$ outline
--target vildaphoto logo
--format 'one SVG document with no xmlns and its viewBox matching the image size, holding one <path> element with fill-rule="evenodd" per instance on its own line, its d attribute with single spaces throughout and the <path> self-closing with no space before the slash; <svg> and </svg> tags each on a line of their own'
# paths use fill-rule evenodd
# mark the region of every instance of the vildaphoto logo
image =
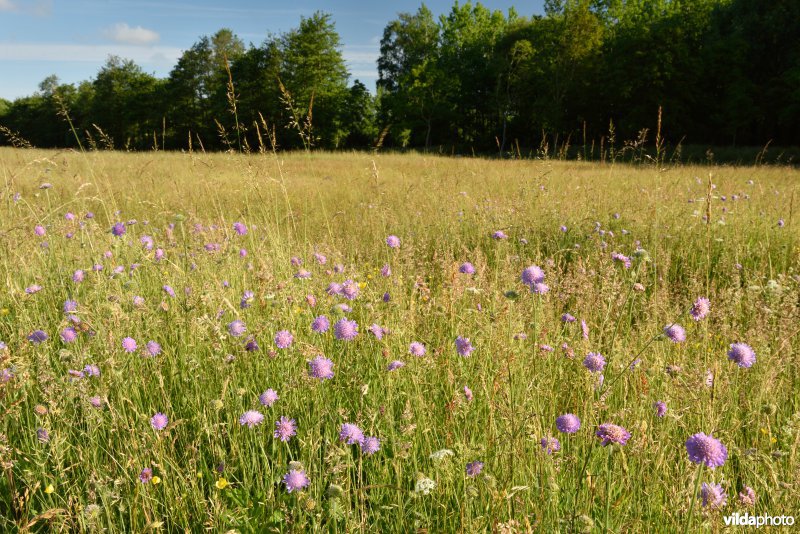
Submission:
<svg viewBox="0 0 800 534">
<path fill-rule="evenodd" d="M 793 526 L 795 522 L 794 516 L 789 516 L 751 515 L 747 513 L 743 514 L 737 513 L 724 517 L 725 526 L 752 526 L 759 528 L 766 526 Z"/>
</svg>

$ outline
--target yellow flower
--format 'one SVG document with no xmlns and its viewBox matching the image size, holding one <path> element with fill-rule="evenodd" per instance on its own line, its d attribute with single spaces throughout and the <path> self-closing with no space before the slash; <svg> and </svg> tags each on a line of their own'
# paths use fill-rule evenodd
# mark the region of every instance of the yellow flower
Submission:
<svg viewBox="0 0 800 534">
<path fill-rule="evenodd" d="M 229 485 L 226 479 L 225 478 L 222 478 L 218 479 L 215 485 L 220 490 L 224 489 Z"/>
<path fill-rule="evenodd" d="M 762 434 L 767 434 L 767 432 L 765 428 L 761 428 L 760 430 Z"/>
<path fill-rule="evenodd" d="M 52 494 L 55 490 L 53 484 L 48 484 L 45 489 L 44 492 L 47 494 Z"/>
<path fill-rule="evenodd" d="M 370 280 L 374 277 L 373 276 L 372 274 L 368 274 L 367 277 L 368 280 Z"/>
<path fill-rule="evenodd" d="M 160 483 L 161 481 L 160 477 L 156 476 L 153 476 L 151 480 L 152 484 L 156 485 Z"/>
<path fill-rule="evenodd" d="M 202 472 L 198 472 L 196 476 L 197 476 L 198 479 L 202 479 L 203 477 L 203 476 Z"/>
<path fill-rule="evenodd" d="M 367 285 L 368 284 L 364 282 L 360 282 L 358 285 L 360 289 L 364 289 Z"/>
<path fill-rule="evenodd" d="M 3 308 L 1 309 L 0 310 L 0 316 L 5 316 L 9 315 L 10 311 L 8 308 Z"/>
</svg>

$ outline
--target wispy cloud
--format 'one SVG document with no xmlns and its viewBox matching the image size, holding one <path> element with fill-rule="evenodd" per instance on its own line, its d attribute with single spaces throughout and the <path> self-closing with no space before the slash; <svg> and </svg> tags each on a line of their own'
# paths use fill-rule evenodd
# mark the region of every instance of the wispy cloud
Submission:
<svg viewBox="0 0 800 534">
<path fill-rule="evenodd" d="M 22 13 L 32 15 L 39 17 L 46 17 L 52 15 L 52 0 L 0 0 L 0 12 L 11 12 Z"/>
<path fill-rule="evenodd" d="M 16 4 L 10 0 L 0 0 L 0 12 L 16 11 L 18 8 Z"/>
<path fill-rule="evenodd" d="M 26 43 L 0 42 L 0 61 L 44 61 L 70 63 L 103 63 L 109 55 L 115 55 L 143 64 L 170 66 L 175 64 L 183 51 L 176 47 L 156 46 L 146 47 L 122 44 L 104 45 L 91 45 L 60 43 Z"/>
<path fill-rule="evenodd" d="M 126 23 L 118 23 L 103 32 L 104 36 L 119 43 L 134 45 L 151 45 L 159 41 L 160 35 L 156 32 L 152 30 L 144 28 L 141 26 L 131 27 Z"/>
</svg>

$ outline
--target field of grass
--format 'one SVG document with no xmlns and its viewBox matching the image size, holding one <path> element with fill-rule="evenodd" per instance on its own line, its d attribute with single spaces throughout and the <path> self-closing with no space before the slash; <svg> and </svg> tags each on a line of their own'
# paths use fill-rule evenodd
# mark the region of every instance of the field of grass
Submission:
<svg viewBox="0 0 800 534">
<path fill-rule="evenodd" d="M 800 488 L 800 237 L 792 203 L 800 190 L 800 171 L 781 167 L 639 167 L 571 162 L 513 161 L 357 154 L 228 155 L 0 150 L 0 412 L 0 531 L 343 532 L 688 532 L 724 530 L 724 515 L 739 513 L 800 516 Z M 698 432 L 714 436 L 728 449 L 723 465 L 713 468 L 690 461 L 686 441 Z M 734 342 L 752 346 L 756 363 L 742 368 L 727 356 Z M 555 419 L 573 413 L 581 422 L 576 433 L 560 432 Z M 697 321 L 689 313 L 699 296 L 710 299 L 710 314 Z M 662 332 L 673 323 L 685 328 L 685 341 L 672 342 Z M 611 431 L 607 447 L 595 433 L 605 422 L 626 428 Z M 308 365 L 319 356 L 333 362 L 331 376 Z M 324 314 L 331 325 L 325 333 L 312 331 L 312 321 Z M 297 422 L 295 435 L 287 428 L 275 428 L 282 415 Z M 532 264 L 544 270 L 546 289 L 534 271 L 523 271 Z M 270 388 L 279 396 L 274 402 L 260 395 Z M 740 498 L 752 487 L 756 501 Z"/>
</svg>

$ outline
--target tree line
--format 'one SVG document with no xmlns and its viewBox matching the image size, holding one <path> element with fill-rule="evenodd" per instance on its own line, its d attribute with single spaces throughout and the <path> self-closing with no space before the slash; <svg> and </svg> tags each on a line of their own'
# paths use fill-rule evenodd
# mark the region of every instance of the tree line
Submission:
<svg viewBox="0 0 800 534">
<path fill-rule="evenodd" d="M 546 0 L 544 16 L 520 16 L 515 10 L 493 11 L 478 3 L 455 3 L 447 14 L 437 17 L 423 4 L 415 13 L 401 13 L 386 25 L 381 39 L 376 92 L 372 93 L 360 80 L 351 81 L 332 16 L 321 12 L 301 19 L 298 27 L 248 47 L 228 28 L 201 39 L 183 53 L 167 77 L 159 80 L 131 61 L 111 56 L 93 80 L 63 85 L 55 75 L 44 79 L 35 94 L 9 102 L 0 99 L 0 143 L 55 147 L 216 150 L 416 148 L 461 153 L 517 153 L 579 146 L 612 152 L 624 142 L 661 147 L 668 143 L 728 145 L 800 145 L 800 1 L 784 0 Z"/>
</svg>

